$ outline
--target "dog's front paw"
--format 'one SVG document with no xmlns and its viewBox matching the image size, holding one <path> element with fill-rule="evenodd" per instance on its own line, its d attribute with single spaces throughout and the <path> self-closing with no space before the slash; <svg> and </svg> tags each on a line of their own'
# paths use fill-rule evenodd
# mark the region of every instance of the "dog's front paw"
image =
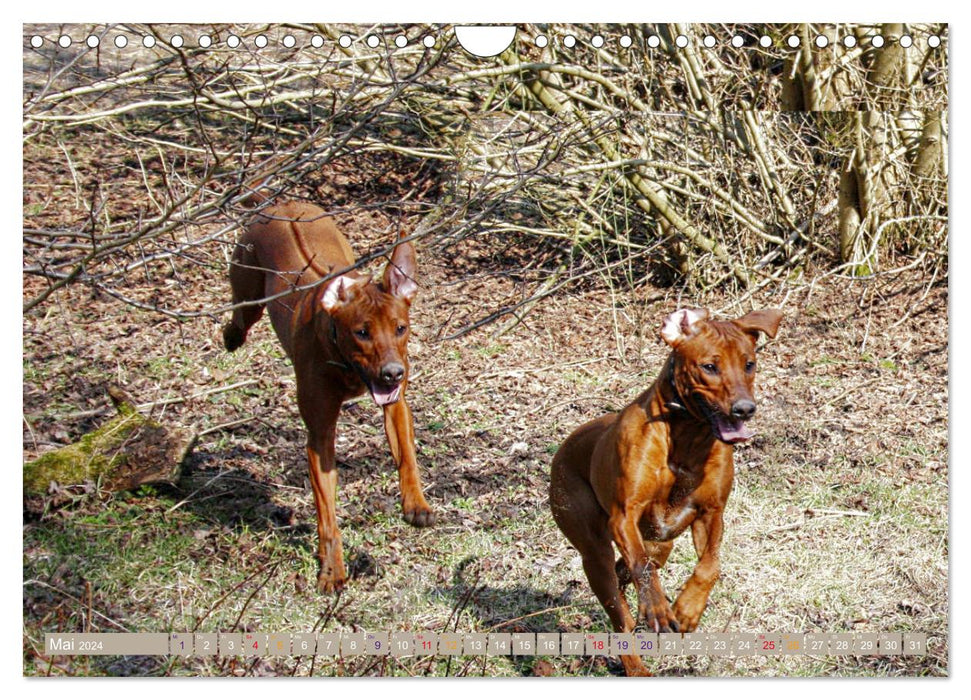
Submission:
<svg viewBox="0 0 971 700">
<path fill-rule="evenodd" d="M 344 587 L 347 580 L 345 576 L 338 577 L 331 574 L 326 574 L 322 572 L 318 575 L 317 588 L 318 592 L 322 594 L 330 594 L 340 592 Z"/>
<path fill-rule="evenodd" d="M 676 616 L 663 592 L 659 592 L 652 595 L 644 595 L 643 593 L 639 596 L 638 617 L 639 626 L 647 631 L 656 633 L 679 632 L 683 631 Z"/>
<path fill-rule="evenodd" d="M 320 565 L 317 584 L 317 591 L 322 594 L 338 593 L 343 589 L 347 581 L 347 576 L 343 561 L 339 554 L 337 554 L 337 559 L 325 558 L 320 560 Z"/>
<path fill-rule="evenodd" d="M 680 631 L 686 633 L 692 632 L 696 630 L 699 624 L 705 606 L 703 601 L 700 605 L 685 601 L 682 596 L 676 601 L 673 612 L 679 623 Z"/>
<path fill-rule="evenodd" d="M 675 616 L 671 612 L 650 611 L 640 613 L 639 616 L 638 628 L 656 633 L 683 632 L 680 624 Z"/>
<path fill-rule="evenodd" d="M 406 508 L 403 511 L 404 520 L 411 525 L 420 528 L 432 526 L 436 523 L 436 517 L 432 510 L 425 505 L 424 507 Z"/>
</svg>

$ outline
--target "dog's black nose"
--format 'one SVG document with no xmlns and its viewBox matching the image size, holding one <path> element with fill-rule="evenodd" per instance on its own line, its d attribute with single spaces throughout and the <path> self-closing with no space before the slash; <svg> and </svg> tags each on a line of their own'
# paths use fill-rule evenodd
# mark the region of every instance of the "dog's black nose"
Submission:
<svg viewBox="0 0 971 700">
<path fill-rule="evenodd" d="M 746 420 L 752 417 L 756 411 L 756 404 L 752 401 L 745 398 L 734 403 L 731 410 L 732 416 L 737 419 Z"/>
<path fill-rule="evenodd" d="M 387 386 L 391 386 L 396 385 L 402 381 L 405 373 L 405 369 L 403 365 L 396 362 L 392 362 L 383 366 L 380 372 L 380 381 Z"/>
</svg>

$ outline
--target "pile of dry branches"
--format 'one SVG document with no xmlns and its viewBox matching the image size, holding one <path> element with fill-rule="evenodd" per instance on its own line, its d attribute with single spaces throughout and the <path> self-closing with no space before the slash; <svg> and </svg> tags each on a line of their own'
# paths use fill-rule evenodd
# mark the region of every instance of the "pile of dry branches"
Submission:
<svg viewBox="0 0 971 700">
<path fill-rule="evenodd" d="M 947 36 L 943 25 L 615 25 L 521 26 L 514 44 L 496 59 L 477 59 L 459 48 L 449 27 L 316 25 L 232 26 L 79 26 L 24 28 L 46 39 L 40 48 L 25 48 L 23 126 L 25 174 L 24 268 L 26 312 L 69 283 L 84 283 L 131 304 L 182 317 L 224 311 L 176 303 L 161 291 L 153 298 L 133 297 L 126 285 L 131 275 L 225 265 L 234 231 L 250 212 L 240 201 L 254 181 L 282 194 L 300 195 L 327 164 L 378 152 L 434 166 L 439 186 L 433 202 L 414 189 L 387 205 L 424 220 L 418 232 L 432 244 L 451 247 L 470 235 L 512 236 L 560 251 L 564 264 L 540 287 L 543 294 L 587 274 L 636 269 L 655 282 L 752 287 L 775 283 L 810 266 L 863 276 L 915 264 L 946 270 L 947 200 L 946 48 L 929 48 L 926 36 Z M 38 158 L 54 185 L 31 188 Z M 48 206 L 58 188 L 71 193 L 69 208 Z M 57 35 L 71 35 L 72 47 L 57 47 Z M 130 39 L 127 49 L 113 46 L 119 34 Z M 913 46 L 903 49 L 900 36 L 918 37 Z M 124 155 L 116 158 L 102 149 L 107 142 Z M 871 44 L 877 34 L 888 40 L 881 50 Z M 183 46 L 172 46 L 176 32 L 188 37 Z M 200 34 L 213 40 L 205 49 L 197 44 Z M 850 34 L 857 40 L 851 48 L 839 39 Z"/>
</svg>

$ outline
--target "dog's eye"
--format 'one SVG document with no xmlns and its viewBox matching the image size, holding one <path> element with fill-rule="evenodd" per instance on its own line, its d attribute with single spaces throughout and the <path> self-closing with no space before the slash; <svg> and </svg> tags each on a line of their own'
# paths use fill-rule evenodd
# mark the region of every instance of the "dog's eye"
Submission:
<svg viewBox="0 0 971 700">
<path fill-rule="evenodd" d="M 407 330 L 407 326 L 403 324 L 399 324 L 396 330 L 397 334 L 399 337 L 403 335 Z"/>
<path fill-rule="evenodd" d="M 369 330 L 366 328 L 362 328 L 354 331 L 354 335 L 358 338 L 362 340 L 369 340 L 370 336 Z"/>
<path fill-rule="evenodd" d="M 756 364 L 754 361 L 748 361 L 745 366 L 745 370 L 747 373 L 751 373 L 755 370 Z"/>
<path fill-rule="evenodd" d="M 719 372 L 717 365 L 713 363 L 707 363 L 702 365 L 701 364 L 702 369 L 706 372 L 710 374 L 717 375 Z"/>
</svg>

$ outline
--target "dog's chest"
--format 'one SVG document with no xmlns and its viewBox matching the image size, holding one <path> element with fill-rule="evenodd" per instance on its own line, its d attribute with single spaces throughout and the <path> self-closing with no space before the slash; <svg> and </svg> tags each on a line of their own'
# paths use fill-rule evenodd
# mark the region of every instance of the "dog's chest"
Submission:
<svg viewBox="0 0 971 700">
<path fill-rule="evenodd" d="M 670 503 L 662 500 L 652 503 L 643 513 L 640 522 L 640 529 L 644 538 L 653 541 L 669 541 L 680 535 L 694 520 L 698 514 L 698 509 L 691 499 L 685 499 L 677 503 Z"/>
<path fill-rule="evenodd" d="M 680 535 L 693 521 L 699 513 L 697 502 L 693 496 L 704 481 L 704 470 L 694 470 L 680 469 L 675 465 L 669 465 L 673 480 L 669 487 L 656 494 L 650 505 L 643 512 L 640 523 L 640 528 L 644 537 L 653 541 L 669 541 Z"/>
</svg>

